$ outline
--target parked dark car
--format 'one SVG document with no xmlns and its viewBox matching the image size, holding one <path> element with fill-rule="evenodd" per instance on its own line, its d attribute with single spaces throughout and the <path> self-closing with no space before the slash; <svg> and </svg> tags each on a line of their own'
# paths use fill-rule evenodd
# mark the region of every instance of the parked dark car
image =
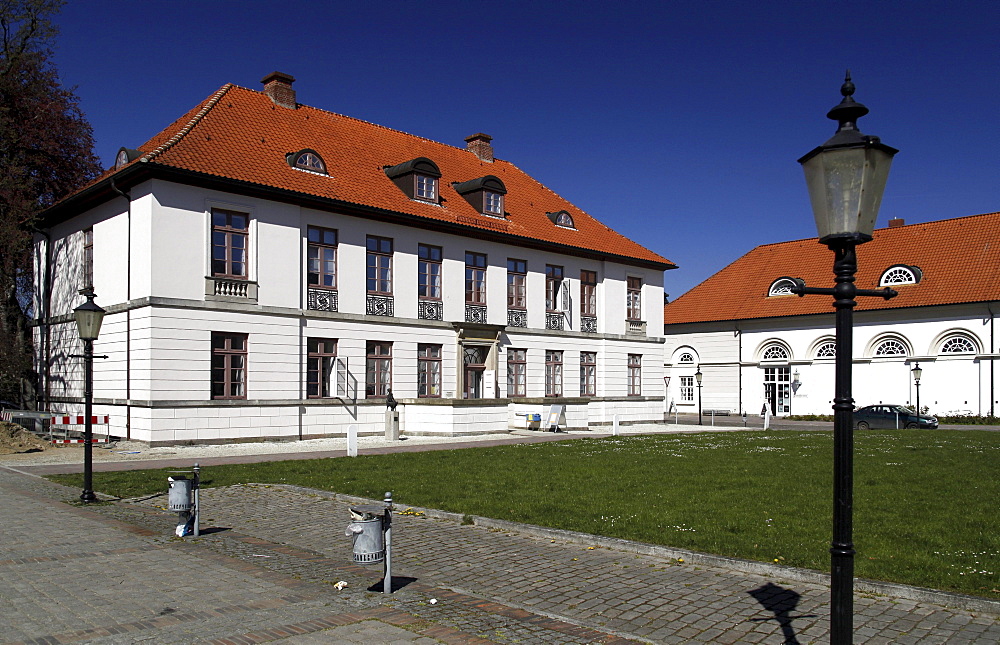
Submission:
<svg viewBox="0 0 1000 645">
<path fill-rule="evenodd" d="M 884 404 L 880 404 L 862 407 L 853 413 L 854 424 L 858 429 L 865 430 L 870 428 L 883 429 L 908 428 L 919 428 L 934 429 L 938 428 L 938 421 L 936 417 L 923 414 L 918 414 L 911 409 L 902 405 Z"/>
</svg>

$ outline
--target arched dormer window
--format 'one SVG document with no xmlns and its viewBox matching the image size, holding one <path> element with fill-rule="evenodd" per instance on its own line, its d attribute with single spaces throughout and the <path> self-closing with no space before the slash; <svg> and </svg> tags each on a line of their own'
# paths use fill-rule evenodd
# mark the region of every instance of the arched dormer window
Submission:
<svg viewBox="0 0 1000 645">
<path fill-rule="evenodd" d="M 694 364 L 694 359 L 692 354 L 688 352 L 685 352 L 680 355 L 678 362 L 681 364 Z"/>
<path fill-rule="evenodd" d="M 792 293 L 792 288 L 796 285 L 796 281 L 794 279 L 787 277 L 781 277 L 774 281 L 771 285 L 768 292 L 768 296 L 791 295 Z"/>
<path fill-rule="evenodd" d="M 895 265 L 890 267 L 881 275 L 879 286 L 887 286 L 911 284 L 918 284 L 922 277 L 922 272 L 918 267 L 906 265 Z"/>
<path fill-rule="evenodd" d="M 505 213 L 504 206 L 504 197 L 507 191 L 502 181 L 497 176 L 487 175 L 482 177 L 464 182 L 452 184 L 456 191 L 480 213 L 489 216 L 503 218 Z"/>
<path fill-rule="evenodd" d="M 317 152 L 311 149 L 306 149 L 287 155 L 286 158 L 291 167 L 320 174 L 327 174 L 325 163 Z"/>
<path fill-rule="evenodd" d="M 386 175 L 411 199 L 439 204 L 440 200 L 438 185 L 441 173 L 435 163 L 426 157 L 418 157 L 400 164 L 385 168 Z"/>
<path fill-rule="evenodd" d="M 783 346 L 777 343 L 772 343 L 764 348 L 761 354 L 761 360 L 765 361 L 774 360 L 788 360 L 789 356 L 788 350 Z"/>
<path fill-rule="evenodd" d="M 565 228 L 574 229 L 576 228 L 573 218 L 566 210 L 546 213 L 550 220 L 557 226 Z"/>
<path fill-rule="evenodd" d="M 907 347 L 902 340 L 895 338 L 887 338 L 880 341 L 875 347 L 873 352 L 873 356 L 878 357 L 887 357 L 908 356 L 908 351 Z"/>
<path fill-rule="evenodd" d="M 973 354 L 978 353 L 977 344 L 968 336 L 964 334 L 955 334 L 947 338 L 942 344 L 940 350 L 940 354 Z"/>
<path fill-rule="evenodd" d="M 115 169 L 121 168 L 142 155 L 141 151 L 134 149 L 130 149 L 123 147 L 119 149 L 119 150 L 116 156 Z"/>
</svg>

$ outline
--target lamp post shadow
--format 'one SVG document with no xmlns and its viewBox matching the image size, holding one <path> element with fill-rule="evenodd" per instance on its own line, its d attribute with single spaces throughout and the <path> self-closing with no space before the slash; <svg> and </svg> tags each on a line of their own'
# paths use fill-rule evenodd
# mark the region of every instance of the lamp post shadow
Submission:
<svg viewBox="0 0 1000 645">
<path fill-rule="evenodd" d="M 806 615 L 792 616 L 791 612 L 795 609 L 801 599 L 801 595 L 793 590 L 769 582 L 765 585 L 747 592 L 766 609 L 774 614 L 773 620 L 777 620 L 781 628 L 785 645 L 800 645 L 792 626 L 792 621 L 797 618 L 809 618 L 816 617 L 816 615 Z M 771 618 L 753 618 L 750 622 L 760 622 L 773 619 Z"/>
</svg>

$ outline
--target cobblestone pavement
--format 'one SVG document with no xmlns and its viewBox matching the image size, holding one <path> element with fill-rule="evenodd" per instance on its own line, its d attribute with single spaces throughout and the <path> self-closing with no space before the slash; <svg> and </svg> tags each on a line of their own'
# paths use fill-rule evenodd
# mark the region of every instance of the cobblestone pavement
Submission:
<svg viewBox="0 0 1000 645">
<path fill-rule="evenodd" d="M 781 568 L 768 576 L 581 544 L 426 517 L 396 514 L 393 523 L 394 594 L 386 597 L 371 590 L 381 589 L 381 568 L 350 564 L 350 540 L 344 536 L 349 503 L 330 494 L 287 486 L 251 485 L 202 490 L 204 535 L 198 538 L 170 538 L 177 514 L 164 512 L 165 496 L 79 508 L 66 503 L 79 492 L 0 468 L 0 604 L 12 610 L 0 612 L 0 641 L 34 643 L 77 642 L 104 643 L 430 643 L 827 643 L 829 586 L 816 582 L 792 581 Z M 930 603 L 859 594 L 855 598 L 855 643 L 1000 643 L 1000 612 L 951 609 Z M 348 585 L 340 592 L 333 585 L 340 580 Z"/>
</svg>

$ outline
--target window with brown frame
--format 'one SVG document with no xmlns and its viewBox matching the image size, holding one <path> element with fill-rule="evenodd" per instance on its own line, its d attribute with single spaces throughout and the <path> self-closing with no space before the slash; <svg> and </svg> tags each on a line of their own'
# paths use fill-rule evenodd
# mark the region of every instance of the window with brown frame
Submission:
<svg viewBox="0 0 1000 645">
<path fill-rule="evenodd" d="M 627 277 L 627 317 L 629 320 L 642 321 L 641 301 L 642 283 L 642 278 L 636 277 Z"/>
<path fill-rule="evenodd" d="M 419 199 L 429 201 L 436 202 L 438 198 L 437 188 L 438 182 L 437 178 L 426 175 L 415 174 L 415 196 Z"/>
<path fill-rule="evenodd" d="M 94 257 L 93 248 L 93 228 L 87 228 L 83 230 L 83 249 L 81 285 L 79 286 L 84 289 L 92 289 L 94 285 L 93 264 Z"/>
<path fill-rule="evenodd" d="M 439 398 L 441 394 L 442 372 L 442 346 L 438 344 L 418 344 L 418 398 Z"/>
<path fill-rule="evenodd" d="M 545 396 L 550 397 L 558 397 L 563 395 L 563 351 L 546 350 L 545 357 Z"/>
<path fill-rule="evenodd" d="M 597 356 L 596 352 L 580 352 L 580 396 L 594 396 L 596 392 L 596 364 Z"/>
<path fill-rule="evenodd" d="M 367 293 L 388 295 L 392 295 L 392 275 L 393 239 L 374 236 L 367 236 Z"/>
<path fill-rule="evenodd" d="M 564 270 L 562 266 L 546 265 L 546 311 L 550 312 L 561 311 L 559 297 L 559 293 L 562 283 Z"/>
<path fill-rule="evenodd" d="M 596 305 L 596 298 L 597 276 L 596 271 L 581 270 L 580 285 L 581 315 L 586 316 L 596 316 L 597 312 Z"/>
<path fill-rule="evenodd" d="M 329 398 L 334 396 L 335 378 L 335 363 L 337 351 L 337 341 L 333 339 L 319 338 L 307 338 L 307 398 Z"/>
<path fill-rule="evenodd" d="M 442 296 L 442 251 L 441 247 L 419 244 L 418 249 L 418 297 L 422 299 L 440 300 Z"/>
<path fill-rule="evenodd" d="M 466 273 L 465 277 L 466 285 L 466 304 L 486 305 L 486 283 L 487 255 L 473 252 L 466 252 Z"/>
<path fill-rule="evenodd" d="M 641 395 L 641 362 L 642 356 L 638 354 L 628 354 L 628 396 L 635 396 Z"/>
<path fill-rule="evenodd" d="M 248 215 L 244 213 L 218 209 L 212 209 L 212 275 L 219 277 L 247 279 L 248 224 Z"/>
<path fill-rule="evenodd" d="M 336 289 L 337 285 L 336 275 L 337 271 L 336 262 L 337 253 L 338 235 L 336 230 L 310 226 L 307 230 L 307 282 L 310 287 Z"/>
<path fill-rule="evenodd" d="M 508 308 L 519 309 L 526 309 L 526 278 L 527 274 L 526 261 L 514 259 L 508 259 L 507 264 L 507 288 Z"/>
<path fill-rule="evenodd" d="M 392 385 L 391 373 L 392 367 L 392 343 L 382 342 L 368 342 L 366 348 L 366 398 L 373 398 L 386 397 Z"/>
<path fill-rule="evenodd" d="M 522 397 L 526 396 L 526 349 L 509 349 L 507 353 L 507 365 L 508 397 Z"/>
<path fill-rule="evenodd" d="M 211 332 L 211 374 L 212 382 L 211 391 L 212 399 L 246 399 L 247 334 L 235 333 Z"/>
</svg>

